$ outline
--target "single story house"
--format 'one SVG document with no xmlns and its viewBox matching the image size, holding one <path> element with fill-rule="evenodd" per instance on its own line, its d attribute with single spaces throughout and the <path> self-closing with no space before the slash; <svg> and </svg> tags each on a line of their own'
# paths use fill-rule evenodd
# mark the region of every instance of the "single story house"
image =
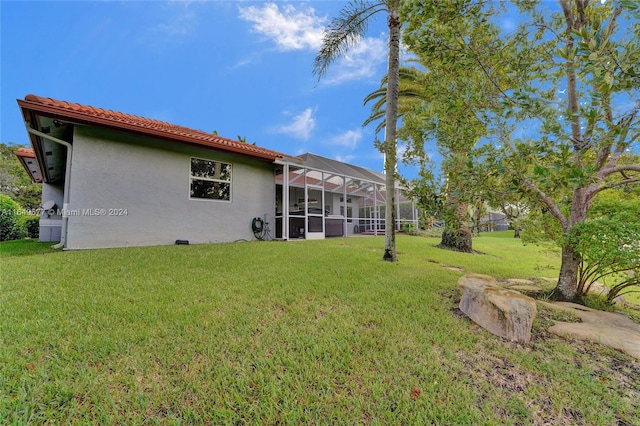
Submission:
<svg viewBox="0 0 640 426">
<path fill-rule="evenodd" d="M 16 154 L 34 182 L 43 184 L 39 240 L 55 242 L 67 249 L 80 249 L 189 243 L 231 242 L 236 240 L 319 238 L 384 232 L 384 203 L 386 195 L 383 174 L 312 154 L 292 156 L 238 141 L 160 121 L 89 106 L 30 95 L 18 101 L 33 149 L 20 149 Z M 404 222 L 417 223 L 416 206 L 397 191 L 398 229 Z"/>
<path fill-rule="evenodd" d="M 489 211 L 488 215 L 482 218 L 480 222 L 483 231 L 504 231 L 509 229 L 509 222 L 506 214 L 502 212 L 494 211 Z"/>
</svg>

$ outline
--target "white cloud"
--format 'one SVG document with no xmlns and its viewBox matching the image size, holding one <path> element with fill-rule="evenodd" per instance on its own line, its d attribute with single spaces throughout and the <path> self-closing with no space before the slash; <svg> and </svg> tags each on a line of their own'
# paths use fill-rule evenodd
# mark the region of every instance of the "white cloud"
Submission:
<svg viewBox="0 0 640 426">
<path fill-rule="evenodd" d="M 228 67 L 226 68 L 229 70 L 235 70 L 241 68 L 250 64 L 254 61 L 253 60 L 248 58 L 247 58 L 237 61 L 235 64 Z"/>
<path fill-rule="evenodd" d="M 293 6 L 286 4 L 281 7 L 274 3 L 266 3 L 261 7 L 255 6 L 239 7 L 240 17 L 245 20 L 253 23 L 253 30 L 266 36 L 274 41 L 279 49 L 286 51 L 307 49 L 318 50 L 322 43 L 325 18 L 316 16 L 314 8 L 297 9 Z"/>
<path fill-rule="evenodd" d="M 379 38 L 374 38 L 364 37 L 359 43 L 349 50 L 349 52 L 333 66 L 329 68 L 326 79 L 324 81 L 328 84 L 339 84 L 351 80 L 356 80 L 364 78 L 370 78 L 377 75 L 382 76 L 378 69 L 381 64 L 386 63 L 387 57 L 387 42 Z"/>
<path fill-rule="evenodd" d="M 279 50 L 285 51 L 300 50 L 308 50 L 317 52 L 321 47 L 327 17 L 318 17 L 314 8 L 297 8 L 289 4 L 279 5 L 275 3 L 267 3 L 261 6 L 239 7 L 240 18 L 253 23 L 253 30 L 273 41 Z M 336 61 L 329 69 L 327 75 L 323 80 L 324 83 L 334 85 L 349 81 L 383 75 L 385 70 L 380 71 L 380 65 L 386 63 L 387 57 L 387 42 L 385 33 L 378 38 L 374 37 L 364 37 L 343 56 Z"/>
<path fill-rule="evenodd" d="M 349 130 L 345 132 L 330 139 L 330 143 L 336 145 L 342 146 L 346 148 L 355 149 L 362 138 L 362 129 L 357 129 L 355 130 Z"/>
<path fill-rule="evenodd" d="M 405 144 L 398 143 L 397 146 L 397 158 L 401 158 L 400 159 L 404 157 L 406 152 L 408 148 L 409 147 Z"/>
<path fill-rule="evenodd" d="M 316 122 L 315 118 L 313 116 L 313 111 L 311 108 L 307 108 L 301 113 L 295 116 L 290 124 L 281 126 L 276 129 L 276 133 L 284 133 L 303 140 L 308 140 L 311 135 L 312 130 L 315 128 Z"/>
</svg>

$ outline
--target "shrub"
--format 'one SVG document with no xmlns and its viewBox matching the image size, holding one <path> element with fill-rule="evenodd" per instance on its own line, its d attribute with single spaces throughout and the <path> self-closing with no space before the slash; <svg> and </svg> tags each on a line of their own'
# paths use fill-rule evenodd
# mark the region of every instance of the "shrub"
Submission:
<svg viewBox="0 0 640 426">
<path fill-rule="evenodd" d="M 27 235 L 27 237 L 32 238 L 39 238 L 39 224 L 40 216 L 28 216 L 24 218 L 24 225 Z"/>
<path fill-rule="evenodd" d="M 626 214 L 620 214 L 610 218 L 603 217 L 586 221 L 574 227 L 567 238 L 567 242 L 573 245 L 582 256 L 583 260 L 579 272 L 578 291 L 585 295 L 593 283 L 604 277 L 613 277 L 617 282 L 609 287 L 607 300 L 610 304 L 617 296 L 631 292 L 640 291 L 640 223 L 637 219 Z"/>
<path fill-rule="evenodd" d="M 442 238 L 443 230 L 443 228 L 431 227 L 433 228 L 430 228 L 426 229 L 420 233 L 421 236 L 433 238 Z"/>
<path fill-rule="evenodd" d="M 0 241 L 14 240 L 17 239 L 24 238 L 27 234 L 24 222 L 21 216 L 22 209 L 18 203 L 17 203 L 8 196 L 0 194 Z"/>
<path fill-rule="evenodd" d="M 405 233 L 413 236 L 417 235 L 417 229 L 414 223 L 406 223 L 406 222 L 401 224 L 401 231 Z"/>
</svg>

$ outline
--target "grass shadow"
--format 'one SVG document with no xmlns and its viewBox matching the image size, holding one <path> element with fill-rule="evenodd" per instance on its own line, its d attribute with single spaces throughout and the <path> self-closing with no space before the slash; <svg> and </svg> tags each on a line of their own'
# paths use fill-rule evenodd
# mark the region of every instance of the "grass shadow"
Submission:
<svg viewBox="0 0 640 426">
<path fill-rule="evenodd" d="M 47 242 L 42 242 L 32 239 L 23 239 L 19 240 L 0 242 L 0 258 L 27 256 L 38 254 L 44 254 L 53 253 L 57 251 L 50 247 L 55 243 Z"/>
</svg>

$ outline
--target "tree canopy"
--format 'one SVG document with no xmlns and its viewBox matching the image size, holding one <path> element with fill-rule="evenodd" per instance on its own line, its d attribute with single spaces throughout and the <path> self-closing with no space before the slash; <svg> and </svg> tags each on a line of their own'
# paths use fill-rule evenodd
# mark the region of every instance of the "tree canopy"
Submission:
<svg viewBox="0 0 640 426">
<path fill-rule="evenodd" d="M 567 234 L 587 220 L 589 210 L 599 194 L 617 187 L 637 185 L 640 180 L 640 164 L 620 161 L 621 157 L 640 142 L 638 114 L 640 107 L 640 7 L 634 1 L 559 0 L 555 3 L 517 0 L 497 4 L 487 1 L 456 0 L 449 2 L 432 2 L 424 0 L 409 0 L 403 3 L 404 41 L 417 56 L 428 81 L 425 100 L 404 114 L 400 134 L 413 144 L 415 153 L 434 140 L 445 156 L 443 168 L 450 187 L 455 189 L 457 197 L 469 197 L 479 190 L 524 198 L 534 212 L 553 218 L 559 231 L 556 237 L 563 249 L 561 270 L 555 297 L 572 301 L 579 296 L 578 269 L 583 257 Z M 513 31 L 502 30 L 497 23 L 508 15 L 517 13 L 521 22 Z"/>
</svg>

